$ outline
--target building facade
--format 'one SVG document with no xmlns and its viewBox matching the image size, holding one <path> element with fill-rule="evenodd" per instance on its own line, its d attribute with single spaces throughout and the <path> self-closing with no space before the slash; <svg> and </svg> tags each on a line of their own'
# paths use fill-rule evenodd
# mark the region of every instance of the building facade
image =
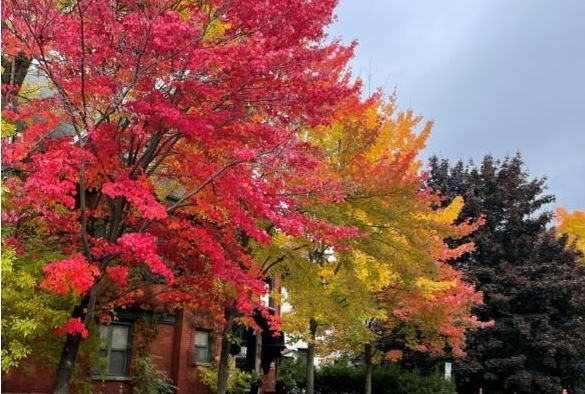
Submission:
<svg viewBox="0 0 585 394">
<path fill-rule="evenodd" d="M 216 367 L 219 361 L 221 346 L 221 328 L 216 325 L 213 318 L 203 310 L 195 311 L 179 309 L 166 312 L 162 311 L 145 310 L 138 307 L 117 312 L 117 320 L 99 326 L 101 340 L 100 356 L 105 363 L 100 363 L 100 367 L 87 368 L 87 380 L 91 382 L 93 393 L 131 393 L 137 373 L 137 363 L 141 355 L 148 354 L 159 371 L 164 373 L 174 387 L 173 391 L 180 394 L 212 394 L 212 390 L 201 382 L 201 368 L 206 367 Z M 230 352 L 235 358 L 236 366 L 244 371 L 256 371 L 261 378 L 261 387 L 253 387 L 252 393 L 275 393 L 275 382 L 278 372 L 278 361 L 281 351 L 285 348 L 283 336 L 270 331 L 265 319 L 258 314 L 255 318 L 258 325 L 263 328 L 263 332 L 256 332 L 249 328 L 241 327 L 235 332 L 240 338 L 237 344 L 231 345 Z M 51 393 L 54 381 L 53 371 L 45 369 L 37 360 L 29 360 L 20 368 L 2 374 L 2 393 Z M 280 308 L 274 305 L 273 300 L 268 300 L 272 313 L 280 314 Z"/>
</svg>

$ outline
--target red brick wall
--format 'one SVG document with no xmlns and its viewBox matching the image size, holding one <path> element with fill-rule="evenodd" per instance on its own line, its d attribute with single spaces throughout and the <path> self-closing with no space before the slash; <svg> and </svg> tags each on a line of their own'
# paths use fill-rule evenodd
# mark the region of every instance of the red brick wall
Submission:
<svg viewBox="0 0 585 394">
<path fill-rule="evenodd" d="M 179 348 L 175 355 L 175 383 L 180 394 L 212 394 L 211 390 L 199 381 L 199 370 L 197 365 L 193 362 L 194 356 L 194 341 L 195 331 L 197 328 L 201 329 L 212 330 L 214 327 L 214 322 L 210 317 L 203 313 L 199 313 L 195 314 L 189 311 L 178 313 L 175 337 L 175 348 Z M 219 359 L 220 341 L 220 337 L 219 332 L 213 330 L 212 361 L 216 366 Z"/>
<path fill-rule="evenodd" d="M 272 366 L 268 374 L 263 375 L 262 380 L 263 388 L 263 392 L 266 393 L 272 393 L 276 391 L 276 385 L 275 387 L 276 379 L 276 369 Z"/>
<path fill-rule="evenodd" d="M 23 368 L 11 370 L 8 374 L 2 372 L 2 392 L 15 392 L 24 393 L 29 392 L 42 393 L 46 393 L 50 392 L 54 383 L 54 378 L 53 373 L 43 369 L 41 365 L 35 360 L 29 360 Z"/>
<path fill-rule="evenodd" d="M 173 340 L 174 326 L 166 324 L 159 324 L 157 337 L 149 344 L 148 349 L 149 354 L 155 356 L 155 362 L 158 368 L 166 373 L 170 378 L 171 374 L 171 370 L 173 351 Z M 141 339 L 136 337 L 133 342 L 134 348 L 137 346 L 137 341 Z M 133 360 L 135 360 L 134 353 L 133 355 Z"/>
<path fill-rule="evenodd" d="M 2 392 L 11 392 L 26 393 L 30 392 L 41 393 L 50 393 L 54 382 L 53 371 L 47 371 L 35 360 L 28 360 L 24 368 L 17 369 L 12 371 L 8 374 L 2 374 Z M 172 377 L 173 343 L 175 326 L 167 324 L 158 324 L 157 328 L 158 332 L 156 337 L 148 346 L 149 353 L 155 357 L 154 361 L 159 369 L 167 374 L 167 376 Z M 110 380 L 106 378 L 106 380 L 93 380 L 94 393 L 126 393 L 131 391 L 130 383 L 128 381 Z M 130 367 L 131 377 L 135 372 L 139 345 L 144 341 L 139 332 L 134 331 L 132 338 L 132 350 Z M 200 393 L 206 393 L 204 390 Z"/>
<path fill-rule="evenodd" d="M 211 390 L 199 381 L 199 367 L 193 363 L 194 355 L 194 335 L 197 328 L 202 329 L 213 330 L 212 364 L 217 365 L 219 361 L 221 342 L 221 333 L 217 328 L 212 318 L 204 313 L 194 313 L 187 311 L 177 311 L 175 325 L 159 324 L 157 336 L 149 345 L 149 353 L 156 357 L 155 361 L 159 369 L 165 372 L 178 388 L 178 394 L 212 394 Z M 38 362 L 30 360 L 25 368 L 12 371 L 8 374 L 2 374 L 2 392 L 29 393 L 49 393 L 53 385 L 53 371 L 47 371 L 42 369 Z M 103 380 L 93 380 L 94 393 L 129 393 L 131 389 L 129 381 Z M 138 332 L 134 332 L 132 340 L 132 350 L 130 370 L 130 376 L 134 374 L 138 348 L 143 340 Z M 264 386 L 268 392 L 274 389 L 275 371 L 271 370 L 269 374 L 264 376 Z"/>
</svg>

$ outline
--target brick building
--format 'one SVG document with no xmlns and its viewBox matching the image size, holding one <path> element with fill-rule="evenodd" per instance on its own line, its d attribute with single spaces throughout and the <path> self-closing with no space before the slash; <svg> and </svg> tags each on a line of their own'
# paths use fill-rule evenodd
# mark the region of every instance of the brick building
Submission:
<svg viewBox="0 0 585 394">
<path fill-rule="evenodd" d="M 107 339 L 100 352 L 107 362 L 106 370 L 90 378 L 94 393 L 130 393 L 132 389 L 132 378 L 136 373 L 136 363 L 141 349 L 154 357 L 155 364 L 172 382 L 178 394 L 212 394 L 211 390 L 199 380 L 201 366 L 218 366 L 221 344 L 221 333 L 211 317 L 204 311 L 175 310 L 167 311 L 162 310 L 146 311 L 137 307 L 118 312 L 118 320 L 106 325 L 99 326 L 101 337 Z M 255 320 L 264 330 L 261 334 L 243 327 L 238 332 L 241 342 L 230 349 L 231 354 L 235 356 L 237 368 L 247 371 L 256 370 L 262 378 L 262 387 L 258 388 L 258 393 L 274 393 L 277 373 L 277 361 L 284 346 L 284 339 L 282 335 L 276 337 L 270 332 L 264 319 L 259 314 Z M 51 393 L 54 380 L 53 371 L 45 370 L 36 360 L 29 360 L 24 367 L 2 375 L 2 392 L 11 393 Z M 271 299 L 266 299 L 273 313 L 280 314 L 280 308 Z M 144 329 L 144 325 L 148 325 L 148 333 Z"/>
</svg>

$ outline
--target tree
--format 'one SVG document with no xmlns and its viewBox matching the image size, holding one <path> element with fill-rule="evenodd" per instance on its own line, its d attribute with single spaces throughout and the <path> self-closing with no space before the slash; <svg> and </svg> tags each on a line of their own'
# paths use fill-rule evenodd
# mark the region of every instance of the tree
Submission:
<svg viewBox="0 0 585 394">
<path fill-rule="evenodd" d="M 515 392 L 520 393 L 561 392 L 564 387 L 573 393 L 585 393 L 584 371 L 585 327 L 585 301 L 582 290 L 585 285 L 582 268 L 578 263 L 578 254 L 567 247 L 567 238 L 558 239 L 548 227 L 553 216 L 542 208 L 554 198 L 544 194 L 545 179 L 530 179 L 524 169 L 521 157 L 517 155 L 499 162 L 487 155 L 480 166 L 464 165 L 461 161 L 452 166 L 447 160 L 431 159 L 428 185 L 444 194 L 446 204 L 457 195 L 462 195 L 466 202 L 459 218 L 486 216 L 486 223 L 463 241 L 475 241 L 476 250 L 453 261 L 453 266 L 463 271 L 466 279 L 484 293 L 485 305 L 477 307 L 475 312 L 481 319 L 495 319 L 495 327 L 467 334 L 467 357 L 455 364 L 455 375 L 460 392 L 477 392 L 481 387 L 487 392 Z"/>
<path fill-rule="evenodd" d="M 401 357 L 400 347 L 388 346 L 384 342 L 399 343 L 403 347 L 414 349 L 436 355 L 447 352 L 456 357 L 462 357 L 465 353 L 465 335 L 468 331 L 490 326 L 493 322 L 480 322 L 472 313 L 472 307 L 482 303 L 482 294 L 463 281 L 460 273 L 448 265 L 448 261 L 461 256 L 473 250 L 474 245 L 470 243 L 463 243 L 457 247 L 451 247 L 443 240 L 448 237 L 458 239 L 472 233 L 481 225 L 484 218 L 480 217 L 473 221 L 465 221 L 458 226 L 453 224 L 463 206 L 463 199 L 455 198 L 446 208 L 432 211 L 432 196 L 426 196 L 428 204 L 425 211 L 411 211 L 420 222 L 411 229 L 400 229 L 405 238 L 418 240 L 404 242 L 403 249 L 410 252 L 412 271 L 421 259 L 428 259 L 434 265 L 415 275 L 411 272 L 394 272 L 392 277 L 376 294 L 378 307 L 383 311 L 382 318 L 365 322 L 374 335 L 364 345 L 364 351 L 366 387 L 365 393 L 371 393 L 374 353 L 382 349 L 385 358 L 394 361 Z M 397 237 L 396 233 L 387 234 L 376 232 L 381 240 Z M 369 252 L 370 258 L 380 258 L 378 254 Z M 390 221 L 377 226 L 379 227 L 392 226 Z"/>
<path fill-rule="evenodd" d="M 340 198 L 324 204 L 319 203 L 306 207 L 315 217 L 354 230 L 336 238 L 318 242 L 304 239 L 282 239 L 280 251 L 273 246 L 258 259 L 277 268 L 283 277 L 292 311 L 284 317 L 287 331 L 307 342 L 307 392 L 313 392 L 313 356 L 317 344 L 323 353 L 339 349 L 353 349 L 358 353 L 365 351 L 368 366 L 367 381 L 371 381 L 372 344 L 374 337 L 369 325 L 372 321 L 382 320 L 396 328 L 396 319 L 408 320 L 423 331 L 424 327 L 436 326 L 435 351 L 450 341 L 459 352 L 465 329 L 478 324 L 470 316 L 470 307 L 481 300 L 481 295 L 463 284 L 457 273 L 444 262 L 468 251 L 474 246 L 466 243 L 452 250 L 442 239 L 446 237 L 463 237 L 477 228 L 481 220 L 452 225 L 462 206 L 460 198 L 447 208 L 439 211 L 433 210 L 434 195 L 422 190 L 422 181 L 417 172 L 421 164 L 416 158 L 430 131 L 430 123 L 417 132 L 421 118 L 410 112 L 396 112 L 394 96 L 387 103 L 376 95 L 365 101 L 346 106 L 333 119 L 330 127 L 313 130 L 313 137 L 326 152 L 330 178 L 339 179 L 343 186 Z M 443 300 L 441 309 L 437 305 L 437 300 Z"/>
<path fill-rule="evenodd" d="M 36 227 L 34 223 L 23 223 L 18 230 L 27 234 L 26 240 L 22 242 L 14 233 L 15 227 L 5 224 L 20 221 L 19 215 L 14 216 L 14 208 L 11 204 L 11 195 L 7 187 L 2 185 L 2 206 L 4 214 L 4 223 L 2 235 L 2 303 L 3 307 L 2 322 L 2 370 L 6 372 L 21 365 L 22 361 L 31 356 L 41 360 L 46 365 L 53 365 L 57 356 L 51 349 L 55 347 L 57 340 L 50 335 L 66 318 L 74 300 L 64 300 L 54 294 L 38 291 L 38 287 L 43 279 L 43 268 L 46 264 L 64 257 L 55 238 L 53 245 L 41 241 L 51 235 L 41 227 Z M 3 56 L 3 84 L 2 99 L 4 108 L 9 100 L 13 108 L 36 97 L 40 87 L 23 82 L 29 64 L 20 56 L 9 63 Z M 2 137 L 8 139 L 16 136 L 20 125 L 6 120 L 2 116 Z M 40 347 L 39 338 L 45 339 Z M 5 176 L 7 169 L 3 168 Z"/>
<path fill-rule="evenodd" d="M 435 212 L 433 205 L 436 197 L 422 188 L 422 177 L 418 174 L 421 164 L 416 155 L 423 149 L 431 128 L 430 122 L 417 131 L 422 118 L 409 111 L 400 113 L 396 109 L 396 97 L 391 97 L 388 103 L 379 103 L 377 123 L 370 120 L 357 120 L 346 115 L 337 122 L 338 131 L 326 135 L 326 144 L 339 147 L 333 161 L 345 181 L 350 179 L 353 187 L 338 210 L 347 222 L 368 236 L 351 239 L 351 252 L 341 254 L 352 263 L 346 267 L 376 300 L 371 312 L 357 304 L 362 313 L 351 313 L 343 325 L 334 326 L 330 338 L 356 344 L 362 347 L 366 366 L 366 393 L 371 392 L 372 361 L 376 346 L 376 328 L 382 325 L 389 331 L 409 333 L 410 346 L 428 346 L 429 351 L 442 352 L 447 345 L 453 346 L 456 354 L 462 354 L 464 331 L 483 325 L 471 316 L 471 306 L 481 302 L 481 295 L 463 283 L 457 272 L 447 265 L 446 261 L 472 250 L 473 245 L 466 242 L 454 249 L 444 242 L 446 237 L 462 238 L 481 226 L 482 218 L 453 224 L 463 205 L 463 199 L 457 199 L 444 209 Z M 355 335 L 362 330 L 366 334 Z"/>
<path fill-rule="evenodd" d="M 581 261 L 585 263 L 585 211 L 576 211 L 569 213 L 565 208 L 556 208 L 556 218 L 559 223 L 556 227 L 557 234 L 567 234 L 569 238 L 569 243 L 574 243 L 577 250 L 582 253 Z"/>
<path fill-rule="evenodd" d="M 4 246 L 2 252 L 2 282 L 3 286 L 2 295 L 3 314 L 2 319 L 2 370 L 7 371 L 18 366 L 31 354 L 45 361 L 55 355 L 48 351 L 49 346 L 40 349 L 37 343 L 40 337 L 51 337 L 54 329 L 60 326 L 68 314 L 69 302 L 59 308 L 59 302 L 54 295 L 37 292 L 38 281 L 42 273 L 42 266 L 48 261 L 43 259 L 52 255 L 46 253 L 39 259 L 39 254 L 20 256 L 8 246 Z"/>
<path fill-rule="evenodd" d="M 43 290 L 76 300 L 70 318 L 62 327 L 66 335 L 54 392 L 66 393 L 80 343 L 97 315 L 107 321 L 114 307 L 131 303 L 141 288 L 157 282 L 168 285 L 165 301 L 173 305 L 199 306 L 222 312 L 225 300 L 249 317 L 264 290 L 262 273 L 251 268 L 251 256 L 243 237 L 269 243 L 265 222 L 284 233 L 300 237 L 321 225 L 297 210 L 307 184 L 312 184 L 319 151 L 299 138 L 299 130 L 325 123 L 338 97 L 351 96 L 356 90 L 348 85 L 345 67 L 353 46 L 343 47 L 337 42 L 324 44 L 324 26 L 331 21 L 334 0 L 310 1 L 247 2 L 246 6 L 230 1 L 64 1 L 9 0 L 2 3 L 3 48 L 7 57 L 33 59 L 35 67 L 47 78 L 55 93 L 4 111 L 7 120 L 24 125 L 12 143 L 2 148 L 3 164 L 11 169 L 6 179 L 12 206 L 3 224 L 14 227 L 12 242 L 26 245 L 29 235 L 21 227 L 35 225 L 47 233 L 46 243 L 61 245 L 62 258 L 44 265 Z M 222 283 L 223 289 L 217 294 L 216 283 Z"/>
</svg>

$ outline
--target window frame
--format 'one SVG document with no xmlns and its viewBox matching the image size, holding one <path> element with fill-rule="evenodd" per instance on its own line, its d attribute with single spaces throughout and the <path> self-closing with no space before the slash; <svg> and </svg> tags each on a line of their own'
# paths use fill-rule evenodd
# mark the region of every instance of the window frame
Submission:
<svg viewBox="0 0 585 394">
<path fill-rule="evenodd" d="M 267 305 L 269 309 L 275 310 L 276 306 L 276 301 L 272 294 L 275 288 L 275 281 L 273 277 L 269 277 L 268 280 L 269 289 L 268 296 L 268 301 Z"/>
<path fill-rule="evenodd" d="M 277 303 L 275 297 L 272 296 L 272 294 L 276 288 L 275 283 L 275 279 L 272 277 L 268 277 L 264 280 L 264 284 L 266 293 L 261 296 L 261 301 L 263 305 L 267 308 L 272 311 L 276 310 Z"/>
<path fill-rule="evenodd" d="M 193 348 L 193 364 L 198 365 L 211 365 L 213 357 L 213 330 L 209 329 L 201 328 L 195 328 L 194 333 L 192 350 Z M 207 347 L 198 346 L 197 341 L 197 333 L 200 332 L 207 334 Z M 206 351 L 207 356 L 205 361 L 198 360 L 199 349 L 203 349 L 203 347 Z"/>
<path fill-rule="evenodd" d="M 104 357 L 106 360 L 106 364 L 104 371 L 96 369 L 95 368 L 91 376 L 95 379 L 108 380 L 131 380 L 130 369 L 132 354 L 133 326 L 132 322 L 117 321 L 106 324 L 99 324 L 99 327 L 106 327 L 108 331 L 106 347 L 102 347 L 102 342 L 100 342 L 100 354 L 104 349 L 107 355 L 99 357 Z M 110 372 L 110 359 L 112 351 L 112 342 L 113 330 L 115 326 L 122 327 L 127 327 L 128 329 L 127 342 L 125 352 L 126 357 L 125 358 L 124 372 L 121 374 Z M 100 341 L 102 341 L 101 332 L 100 334 Z M 115 349 L 113 350 L 120 351 L 120 349 Z"/>
</svg>

